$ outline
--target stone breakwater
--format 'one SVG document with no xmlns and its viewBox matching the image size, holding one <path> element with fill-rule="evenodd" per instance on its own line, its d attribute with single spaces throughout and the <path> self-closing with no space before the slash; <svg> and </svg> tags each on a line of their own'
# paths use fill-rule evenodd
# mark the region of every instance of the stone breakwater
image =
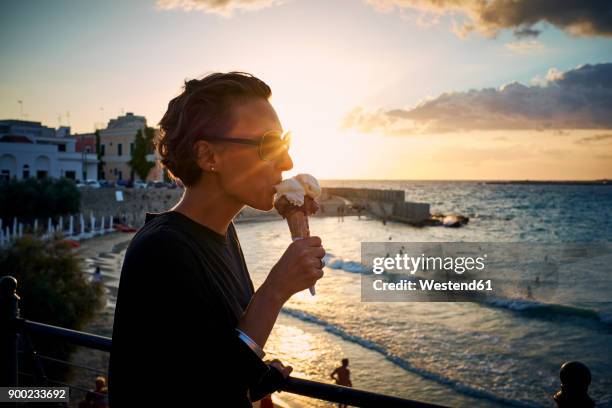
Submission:
<svg viewBox="0 0 612 408">
<path fill-rule="evenodd" d="M 144 223 L 145 212 L 161 212 L 169 210 L 180 200 L 183 190 L 179 188 L 174 189 L 160 188 L 135 189 L 131 188 L 122 189 L 102 188 L 97 189 L 83 188 L 81 192 L 81 211 L 87 218 L 92 213 L 97 218 L 104 216 L 112 215 L 116 221 L 123 219 L 127 224 L 137 227 Z M 332 196 L 324 190 L 319 200 L 323 207 L 316 216 L 336 216 L 338 207 L 346 206 L 346 215 L 353 214 L 353 209 L 348 206 L 347 201 L 339 197 Z M 245 207 L 236 218 L 235 222 L 258 221 L 264 221 L 274 219 L 281 219 L 276 210 L 266 211 L 261 211 Z M 117 200 L 117 191 L 120 191 L 121 200 Z"/>
<path fill-rule="evenodd" d="M 320 211 L 314 216 L 368 215 L 385 220 L 402 222 L 414 224 L 426 224 L 430 221 L 429 204 L 406 202 L 404 191 L 394 190 L 361 189 L 343 188 L 323 188 L 321 196 L 318 200 L 320 204 Z M 121 220 L 131 226 L 138 227 L 144 223 L 145 212 L 162 212 L 171 208 L 180 200 L 183 190 L 179 188 L 173 189 L 161 188 L 136 189 L 132 188 L 121 189 L 101 188 L 97 189 L 83 188 L 81 192 L 81 211 L 86 217 L 92 213 L 97 218 L 110 215 L 114 216 L 116 221 Z M 266 211 L 260 211 L 247 207 L 236 217 L 235 222 L 260 221 L 281 219 L 276 210 Z"/>
</svg>

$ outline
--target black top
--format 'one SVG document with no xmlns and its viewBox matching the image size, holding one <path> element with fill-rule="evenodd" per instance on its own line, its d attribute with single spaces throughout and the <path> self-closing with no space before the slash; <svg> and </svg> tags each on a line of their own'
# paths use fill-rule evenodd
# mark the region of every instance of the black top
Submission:
<svg viewBox="0 0 612 408">
<path fill-rule="evenodd" d="M 114 320 L 112 347 L 109 366 L 109 400 L 111 408 L 138 406 L 208 406 L 213 399 L 221 398 L 225 406 L 250 407 L 246 391 L 255 385 L 270 369 L 237 335 L 235 328 L 254 291 L 233 222 L 229 226 L 225 237 L 173 210 L 160 214 L 147 213 L 145 224 L 132 239 L 126 253 L 121 274 Z"/>
</svg>

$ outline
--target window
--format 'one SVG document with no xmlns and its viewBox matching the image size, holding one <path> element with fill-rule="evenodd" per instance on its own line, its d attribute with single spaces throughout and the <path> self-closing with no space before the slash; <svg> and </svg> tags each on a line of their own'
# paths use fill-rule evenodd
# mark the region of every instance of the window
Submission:
<svg viewBox="0 0 612 408">
<path fill-rule="evenodd" d="M 130 143 L 130 155 L 133 155 L 134 149 L 134 143 Z"/>
<path fill-rule="evenodd" d="M 103 144 L 100 145 L 100 150 L 101 156 L 104 156 L 105 154 L 105 145 Z"/>
<path fill-rule="evenodd" d="M 91 152 L 91 148 L 89 146 L 85 148 L 85 153 L 88 154 Z"/>
<path fill-rule="evenodd" d="M 77 179 L 76 178 L 76 172 L 74 171 L 66 171 L 65 174 L 65 178 L 73 180 Z"/>
<path fill-rule="evenodd" d="M 43 179 L 47 177 L 47 171 L 42 170 L 38 170 L 36 174 L 37 179 Z"/>
<path fill-rule="evenodd" d="M 65 152 L 66 150 L 66 145 L 64 144 L 59 144 L 58 147 L 58 151 L 61 152 Z"/>
<path fill-rule="evenodd" d="M 0 180 L 7 180 L 7 182 L 10 178 L 10 170 L 1 170 L 0 173 Z"/>
<path fill-rule="evenodd" d="M 23 179 L 26 179 L 30 177 L 29 166 L 27 164 L 23 166 L 23 170 L 22 175 Z"/>
<path fill-rule="evenodd" d="M 119 143 L 117 145 L 117 154 L 118 156 L 122 156 L 122 145 L 123 144 Z"/>
</svg>

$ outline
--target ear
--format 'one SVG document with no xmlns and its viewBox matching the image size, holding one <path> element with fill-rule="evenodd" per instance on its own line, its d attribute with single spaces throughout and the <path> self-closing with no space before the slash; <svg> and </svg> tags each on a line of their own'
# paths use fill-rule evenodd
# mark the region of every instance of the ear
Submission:
<svg viewBox="0 0 612 408">
<path fill-rule="evenodd" d="M 206 172 L 213 171 L 216 163 L 216 159 L 214 149 L 211 143 L 203 140 L 199 140 L 194 143 L 193 147 L 196 157 L 196 162 L 201 169 Z"/>
</svg>

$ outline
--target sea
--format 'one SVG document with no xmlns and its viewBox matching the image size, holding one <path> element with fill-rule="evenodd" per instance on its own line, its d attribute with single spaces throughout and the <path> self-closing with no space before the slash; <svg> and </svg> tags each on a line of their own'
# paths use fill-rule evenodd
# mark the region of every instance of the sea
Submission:
<svg viewBox="0 0 612 408">
<path fill-rule="evenodd" d="M 421 401 L 457 407 L 555 407 L 552 395 L 560 387 L 559 368 L 564 361 L 579 360 L 591 369 L 592 381 L 589 393 L 599 406 L 612 406 L 612 250 L 612 185 L 494 184 L 475 181 L 399 181 L 321 180 L 323 186 L 404 190 L 407 201 L 430 203 L 432 213 L 468 215 L 469 223 L 460 228 L 445 228 L 441 226 L 418 227 L 361 216 L 311 218 L 310 234 L 320 236 L 327 254 L 324 277 L 317 282 L 315 297 L 306 290 L 297 294 L 284 306 L 266 346 L 267 358 L 276 358 L 293 367 L 293 376 L 331 383 L 330 373 L 348 357 L 353 386 L 360 389 Z M 539 299 L 520 295 L 467 302 L 365 302 L 361 295 L 361 278 L 367 269 L 361 263 L 361 242 L 460 242 L 570 244 L 606 246 L 562 276 L 566 280 L 553 298 Z M 290 243 L 289 232 L 285 221 L 236 223 L 242 248 L 255 285 L 259 285 Z M 281 393 L 278 397 L 290 406 L 331 407 L 332 403 Z"/>
</svg>

